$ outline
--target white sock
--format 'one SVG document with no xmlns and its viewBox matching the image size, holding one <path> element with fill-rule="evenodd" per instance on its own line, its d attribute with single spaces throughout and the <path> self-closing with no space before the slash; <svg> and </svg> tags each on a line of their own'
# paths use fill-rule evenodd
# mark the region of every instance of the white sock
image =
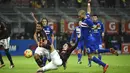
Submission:
<svg viewBox="0 0 130 73">
<path fill-rule="evenodd" d="M 52 60 L 51 62 L 50 62 L 43 67 L 42 68 L 44 72 L 49 70 L 53 70 L 58 68 L 57 65 L 53 64 Z"/>
</svg>

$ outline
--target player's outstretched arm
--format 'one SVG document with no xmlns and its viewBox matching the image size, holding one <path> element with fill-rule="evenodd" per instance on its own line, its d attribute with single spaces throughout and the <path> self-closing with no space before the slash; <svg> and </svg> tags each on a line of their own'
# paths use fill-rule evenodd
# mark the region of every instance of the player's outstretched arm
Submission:
<svg viewBox="0 0 130 73">
<path fill-rule="evenodd" d="M 34 20 L 37 25 L 38 21 L 35 16 L 33 12 L 30 13 Z"/>
<path fill-rule="evenodd" d="M 88 13 L 90 14 L 91 12 L 91 4 L 90 6 L 91 0 L 88 0 L 87 12 Z"/>
<path fill-rule="evenodd" d="M 53 45 L 54 42 L 54 34 L 51 35 L 52 43 Z"/>
<path fill-rule="evenodd" d="M 33 38 L 34 36 L 34 39 L 36 42 L 39 47 L 39 43 L 37 39 L 36 33 L 35 31 Z"/>
</svg>

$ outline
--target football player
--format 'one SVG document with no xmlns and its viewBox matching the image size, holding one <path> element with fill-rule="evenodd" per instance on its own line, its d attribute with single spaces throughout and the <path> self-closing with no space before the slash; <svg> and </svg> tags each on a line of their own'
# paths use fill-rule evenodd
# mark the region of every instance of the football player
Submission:
<svg viewBox="0 0 130 73">
<path fill-rule="evenodd" d="M 10 62 L 10 68 L 13 68 L 14 66 L 14 64 L 11 56 L 9 52 L 10 39 L 10 35 L 11 33 L 7 25 L 8 24 L 2 21 L 0 23 L 0 48 L 3 48 L 7 57 Z M 0 68 L 1 68 L 5 66 L 4 61 L 3 61 L 1 53 L 0 54 L 0 63 L 1 61 Z"/>
</svg>

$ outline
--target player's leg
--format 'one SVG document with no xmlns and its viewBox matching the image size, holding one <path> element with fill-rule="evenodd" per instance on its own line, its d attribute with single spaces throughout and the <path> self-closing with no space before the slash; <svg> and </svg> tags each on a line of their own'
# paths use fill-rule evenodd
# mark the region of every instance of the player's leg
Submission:
<svg viewBox="0 0 130 73">
<path fill-rule="evenodd" d="M 54 64 L 58 66 L 61 66 L 62 65 L 62 61 L 57 51 L 55 49 L 52 53 L 51 51 L 51 59 Z"/>
<path fill-rule="evenodd" d="M 43 49 L 45 49 L 41 47 L 37 47 L 34 54 L 34 58 L 36 62 L 39 67 L 43 67 L 43 62 L 42 57 L 43 59 Z"/>
<path fill-rule="evenodd" d="M 86 48 L 88 59 L 88 66 L 91 67 L 91 60 L 90 51 L 89 44 L 86 40 L 84 43 Z"/>
<path fill-rule="evenodd" d="M 48 50 L 45 49 L 44 52 L 45 54 L 43 58 L 43 66 L 45 66 L 48 59 L 49 63 L 51 60 L 50 54 Z"/>
<path fill-rule="evenodd" d="M 45 72 L 51 70 L 56 70 L 58 68 L 57 65 L 55 65 L 52 61 L 50 62 L 43 67 L 38 69 L 37 72 L 37 73 L 40 72 Z"/>
<path fill-rule="evenodd" d="M 88 55 L 88 66 L 91 67 L 92 66 L 91 61 L 91 55 L 90 54 L 86 54 Z"/>
<path fill-rule="evenodd" d="M 84 56 L 86 56 L 86 49 L 84 47 L 83 50 L 82 49 Z"/>
<path fill-rule="evenodd" d="M 45 66 L 47 61 L 47 59 L 50 63 L 51 59 L 49 59 L 45 56 L 44 56 L 42 60 L 43 60 L 43 66 Z M 52 39 L 48 39 L 48 42 L 52 43 Z"/>
<path fill-rule="evenodd" d="M 118 52 L 112 48 L 108 49 L 98 49 L 97 52 L 100 53 L 108 53 L 109 52 L 116 55 L 117 56 L 118 56 Z"/>
<path fill-rule="evenodd" d="M 101 53 L 98 53 L 98 59 L 102 60 L 102 56 Z M 103 49 L 101 44 L 100 46 L 99 44 L 99 48 L 97 49 Z"/>
<path fill-rule="evenodd" d="M 45 66 L 47 61 L 47 57 L 45 55 L 43 58 L 43 66 Z"/>
<path fill-rule="evenodd" d="M 0 68 L 1 68 L 5 66 L 4 62 L 2 58 L 2 54 L 0 52 L 0 63 L 1 61 Z M 3 40 L 4 39 L 0 40 L 0 49 L 3 49 L 3 43 L 4 45 Z"/>
<path fill-rule="evenodd" d="M 1 61 L 0 68 L 1 68 L 5 66 L 4 62 L 2 58 L 2 54 L 0 52 L 0 63 Z"/>
<path fill-rule="evenodd" d="M 50 57 L 51 55 L 51 62 L 46 65 L 43 67 L 38 69 L 37 72 L 42 71 L 44 72 L 49 70 L 53 70 L 59 68 L 57 67 L 62 65 L 62 60 L 61 60 L 59 55 L 57 51 L 53 49 L 53 52 L 52 50 Z"/>
<path fill-rule="evenodd" d="M 78 64 L 79 64 L 83 63 L 81 61 L 82 56 L 81 49 L 78 49 L 78 55 L 77 53 L 78 59 Z"/>
<path fill-rule="evenodd" d="M 89 43 L 85 45 L 87 45 L 86 48 L 87 46 L 86 50 L 87 49 L 88 61 L 88 66 L 91 67 L 92 66 L 91 61 L 92 61 L 91 57 L 91 53 L 94 51 L 90 48 L 94 46 L 91 46 L 91 42 L 87 42 Z"/>
<path fill-rule="evenodd" d="M 103 68 L 103 73 L 105 73 L 108 67 L 108 64 L 105 63 L 100 60 L 94 56 L 92 56 L 91 59 L 92 61 L 102 66 Z"/>
<path fill-rule="evenodd" d="M 78 51 L 78 64 L 81 64 L 82 63 L 81 58 L 82 60 L 82 52 L 84 49 L 84 41 L 80 41 L 78 45 L 79 50 Z"/>
<path fill-rule="evenodd" d="M 88 36 L 88 38 L 85 38 L 85 42 L 84 43 L 86 47 L 87 51 L 88 59 L 88 66 L 91 67 L 91 59 L 92 61 L 91 56 L 91 49 L 92 51 L 91 47 L 95 47 L 96 50 L 97 45 L 98 44 L 94 42 L 96 41 L 95 38 L 92 36 Z M 96 44 L 96 48 L 95 46 Z"/>
<path fill-rule="evenodd" d="M 81 61 L 82 56 L 81 49 L 81 42 L 79 42 L 77 48 L 76 49 L 77 51 L 78 63 L 79 64 L 83 63 Z"/>
<path fill-rule="evenodd" d="M 5 49 L 5 52 L 7 57 L 10 62 L 10 68 L 13 68 L 14 66 L 14 62 L 13 64 L 12 58 L 9 52 L 9 49 Z"/>
<path fill-rule="evenodd" d="M 94 62 L 102 66 L 103 68 L 103 73 L 105 73 L 108 67 L 108 64 L 105 63 L 99 59 L 94 56 L 92 56 L 90 55 L 90 59 Z M 89 46 L 90 50 L 90 54 L 94 53 L 96 53 L 96 48 L 95 50 L 96 46 L 97 45 L 92 45 L 94 46 Z"/>
<path fill-rule="evenodd" d="M 14 65 L 11 55 L 9 51 L 10 38 L 9 36 L 7 39 L 5 39 L 3 47 L 4 47 L 5 53 L 7 57 L 10 62 L 10 68 L 13 68 L 14 66 Z"/>
<path fill-rule="evenodd" d="M 102 60 L 102 56 L 101 53 L 98 53 L 98 59 Z"/>
<path fill-rule="evenodd" d="M 88 58 L 88 66 L 91 67 L 92 66 L 91 63 L 91 57 L 90 50 L 91 49 L 87 48 L 87 52 Z"/>
<path fill-rule="evenodd" d="M 43 67 L 43 65 L 42 56 L 38 54 L 35 53 L 34 56 L 34 58 L 36 62 L 39 67 Z"/>
</svg>

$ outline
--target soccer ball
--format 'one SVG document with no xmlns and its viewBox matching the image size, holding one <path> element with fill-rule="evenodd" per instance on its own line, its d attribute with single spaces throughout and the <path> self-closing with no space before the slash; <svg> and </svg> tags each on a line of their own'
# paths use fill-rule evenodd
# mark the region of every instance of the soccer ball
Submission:
<svg viewBox="0 0 130 73">
<path fill-rule="evenodd" d="M 33 54 L 31 50 L 30 49 L 26 49 L 24 52 L 24 56 L 27 58 L 33 57 L 32 56 Z"/>
</svg>

